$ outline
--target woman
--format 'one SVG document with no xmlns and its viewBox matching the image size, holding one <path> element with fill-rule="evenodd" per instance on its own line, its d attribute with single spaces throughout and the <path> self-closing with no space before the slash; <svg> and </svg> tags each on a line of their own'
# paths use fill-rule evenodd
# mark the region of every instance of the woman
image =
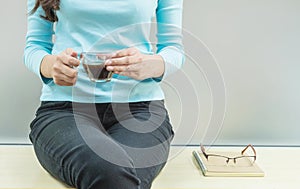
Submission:
<svg viewBox="0 0 300 189">
<path fill-rule="evenodd" d="M 149 0 L 145 1 L 135 0 L 61 0 L 28 0 L 28 8 L 31 12 L 28 17 L 28 27 L 24 57 L 25 65 L 38 76 L 43 84 L 42 93 L 40 98 L 41 104 L 31 125 L 30 137 L 40 164 L 52 175 L 59 180 L 71 186 L 84 189 L 101 188 L 116 189 L 150 188 L 152 182 L 164 166 L 168 156 L 170 144 L 174 134 L 164 103 L 164 96 L 159 84 L 166 77 L 181 67 L 184 59 L 182 51 L 181 36 L 182 0 Z M 111 82 L 98 83 L 90 82 L 78 58 L 83 51 L 98 51 L 104 50 L 111 52 L 111 58 L 105 62 L 106 69 L 114 73 Z M 155 15 L 157 22 L 157 48 L 156 53 L 152 53 L 152 46 L 149 38 L 151 21 Z"/>
</svg>

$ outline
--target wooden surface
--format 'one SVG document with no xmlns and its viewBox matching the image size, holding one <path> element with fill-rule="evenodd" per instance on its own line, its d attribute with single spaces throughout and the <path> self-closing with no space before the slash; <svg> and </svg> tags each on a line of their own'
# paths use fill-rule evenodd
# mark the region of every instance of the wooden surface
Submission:
<svg viewBox="0 0 300 189">
<path fill-rule="evenodd" d="M 300 148 L 292 147 L 287 148 L 279 147 L 260 147 L 256 148 L 258 156 L 257 162 L 261 168 L 265 171 L 265 177 L 250 178 L 236 177 L 232 178 L 222 177 L 204 177 L 194 160 L 192 154 L 194 147 L 172 147 L 170 158 L 165 168 L 155 181 L 153 185 L 152 189 L 223 189 L 255 189 L 259 188 L 270 189 L 296 189 L 300 188 Z M 0 189 L 9 188 L 23 189 L 27 188 L 44 189 L 42 188 L 62 189 L 67 187 L 57 181 L 41 168 L 35 157 L 31 146 L 12 146 L 0 145 Z M 236 148 L 215 147 L 214 150 L 240 150 L 240 148 Z"/>
</svg>

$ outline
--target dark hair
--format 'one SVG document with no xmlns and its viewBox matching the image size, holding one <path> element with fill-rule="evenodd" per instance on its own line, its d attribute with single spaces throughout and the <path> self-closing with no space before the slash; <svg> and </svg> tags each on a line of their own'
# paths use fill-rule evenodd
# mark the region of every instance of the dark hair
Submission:
<svg viewBox="0 0 300 189">
<path fill-rule="evenodd" d="M 49 22 L 54 22 L 58 21 L 57 15 L 56 15 L 55 11 L 58 10 L 59 10 L 60 0 L 36 0 L 35 6 L 34 7 L 30 12 L 29 14 L 31 14 L 35 13 L 40 6 L 41 6 L 45 13 L 45 15 L 39 15 L 46 20 L 51 21 Z"/>
</svg>

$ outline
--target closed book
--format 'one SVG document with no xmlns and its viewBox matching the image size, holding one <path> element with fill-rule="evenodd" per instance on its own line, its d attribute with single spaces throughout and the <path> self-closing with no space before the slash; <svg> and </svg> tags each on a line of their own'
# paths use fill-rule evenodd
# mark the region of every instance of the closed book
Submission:
<svg viewBox="0 0 300 189">
<path fill-rule="evenodd" d="M 257 163 L 252 161 L 251 159 L 246 157 L 244 158 L 239 158 L 236 162 L 232 161 L 226 162 L 226 158 L 209 158 L 207 159 L 201 152 L 197 151 L 193 151 L 193 155 L 202 172 L 204 176 L 213 177 L 261 177 L 265 176 L 263 170 L 259 167 Z M 237 152 L 212 152 L 214 153 L 229 157 L 232 157 L 239 156 L 241 155 Z"/>
</svg>

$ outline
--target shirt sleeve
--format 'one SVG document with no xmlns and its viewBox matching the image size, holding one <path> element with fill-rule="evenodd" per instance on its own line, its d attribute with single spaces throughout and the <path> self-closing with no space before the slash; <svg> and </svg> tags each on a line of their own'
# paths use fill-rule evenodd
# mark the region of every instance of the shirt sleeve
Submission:
<svg viewBox="0 0 300 189">
<path fill-rule="evenodd" d="M 158 0 L 158 5 L 156 10 L 157 28 L 157 54 L 163 58 L 165 65 L 165 71 L 163 77 L 159 79 L 163 79 L 181 68 L 183 64 L 185 59 L 184 54 L 184 50 L 182 42 L 182 20 L 183 4 L 183 0 Z"/>
<path fill-rule="evenodd" d="M 44 10 L 40 7 L 34 14 L 28 15 L 27 24 L 26 45 L 24 51 L 24 55 L 23 57 L 24 63 L 29 70 L 33 72 L 45 83 L 49 82 L 53 79 L 48 79 L 43 77 L 40 72 L 40 66 L 43 59 L 46 55 L 51 54 L 53 45 L 52 38 L 54 32 L 53 27 L 53 23 L 48 21 L 41 18 L 40 15 L 44 15 Z M 31 11 L 35 4 L 35 0 L 27 0 L 27 6 L 28 12 Z"/>
</svg>

